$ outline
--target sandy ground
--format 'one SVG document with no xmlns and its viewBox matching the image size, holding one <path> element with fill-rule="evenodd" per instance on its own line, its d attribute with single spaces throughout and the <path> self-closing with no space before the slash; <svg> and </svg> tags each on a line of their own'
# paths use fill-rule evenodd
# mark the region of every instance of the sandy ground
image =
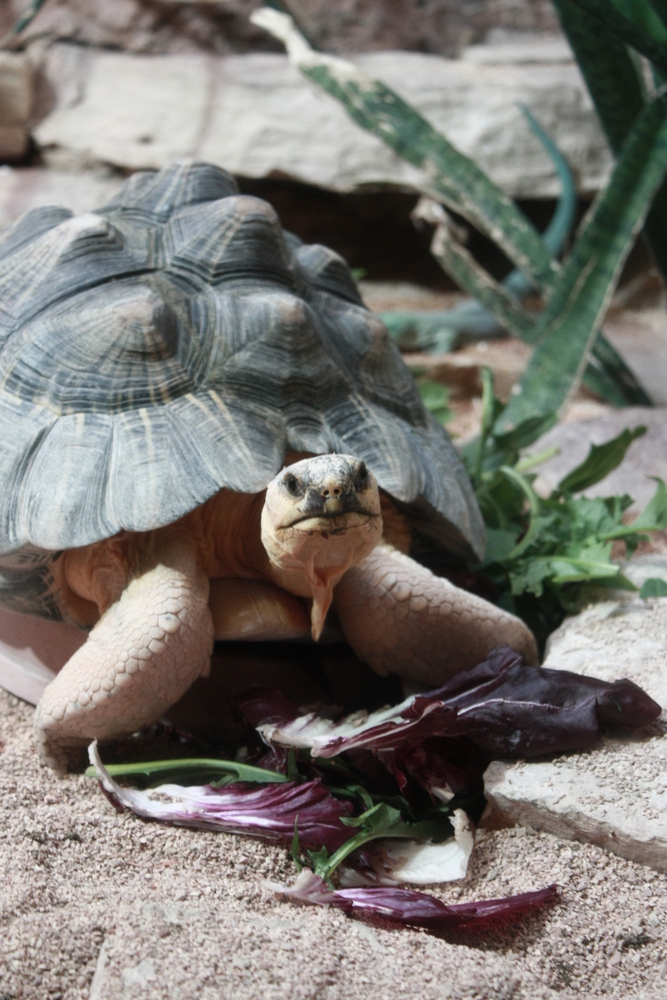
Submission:
<svg viewBox="0 0 667 1000">
<path fill-rule="evenodd" d="M 484 939 L 454 944 L 417 932 L 376 929 L 324 908 L 298 907 L 275 899 L 266 882 L 292 880 L 295 871 L 285 849 L 253 839 L 163 826 L 114 811 L 93 780 L 80 776 L 57 778 L 38 764 L 30 732 L 32 708 L 0 691 L 0 810 L 0 908 L 0 999 L 5 1000 L 115 1000 L 119 998 L 310 1000 L 419 998 L 423 1000 L 535 1000 L 572 997 L 667 998 L 667 876 L 585 845 L 524 829 L 487 831 L 479 838 L 466 880 L 433 890 L 447 902 L 486 898 L 538 888 L 555 881 L 562 886 L 562 902 L 512 931 L 498 931 Z"/>
</svg>

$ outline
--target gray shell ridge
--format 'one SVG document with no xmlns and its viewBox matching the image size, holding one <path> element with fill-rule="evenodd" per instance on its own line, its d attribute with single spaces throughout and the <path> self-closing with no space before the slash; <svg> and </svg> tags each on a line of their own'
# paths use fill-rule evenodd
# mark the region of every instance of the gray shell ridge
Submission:
<svg viewBox="0 0 667 1000">
<path fill-rule="evenodd" d="M 115 535 L 119 530 L 146 531 L 174 521 L 224 487 L 249 493 L 261 491 L 281 468 L 287 451 L 352 453 L 364 459 L 419 532 L 438 547 L 462 553 L 484 549 L 484 530 L 471 486 L 447 434 L 425 410 L 413 380 L 380 320 L 365 308 L 345 262 L 331 250 L 284 233 L 272 207 L 257 198 L 240 195 L 231 176 L 210 164 L 179 163 L 160 172 L 134 174 L 103 209 L 79 217 L 59 208 L 36 209 L 20 218 L 0 239 L 0 484 L 0 604 L 53 618 L 49 567 L 55 553 Z"/>
</svg>

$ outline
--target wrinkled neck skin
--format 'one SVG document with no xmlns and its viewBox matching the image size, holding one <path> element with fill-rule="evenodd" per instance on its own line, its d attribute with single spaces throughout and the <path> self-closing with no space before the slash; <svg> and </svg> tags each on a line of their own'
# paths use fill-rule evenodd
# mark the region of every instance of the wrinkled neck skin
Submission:
<svg viewBox="0 0 667 1000">
<path fill-rule="evenodd" d="M 332 600 L 334 588 L 346 571 L 368 556 L 380 541 L 382 530 L 382 520 L 379 514 L 370 519 L 354 514 L 326 522 L 324 527 L 304 530 L 296 526 L 275 531 L 266 505 L 262 510 L 261 527 L 261 539 L 269 559 L 271 580 L 280 587 L 298 596 L 311 597 L 313 601 L 311 616 L 312 634 L 315 640 L 319 639 Z"/>
</svg>

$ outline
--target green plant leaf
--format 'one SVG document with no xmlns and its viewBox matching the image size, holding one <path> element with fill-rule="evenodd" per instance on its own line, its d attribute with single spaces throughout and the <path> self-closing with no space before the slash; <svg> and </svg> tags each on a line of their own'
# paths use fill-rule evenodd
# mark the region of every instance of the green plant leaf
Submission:
<svg viewBox="0 0 667 1000">
<path fill-rule="evenodd" d="M 653 577 L 646 580 L 641 587 L 639 594 L 640 598 L 646 598 L 667 597 L 667 581 L 660 578 Z"/>
<path fill-rule="evenodd" d="M 573 3 L 615 35 L 626 45 L 632 46 L 636 51 L 647 58 L 664 73 L 667 73 L 667 44 L 661 39 L 655 39 L 634 21 L 627 17 L 609 0 L 572 0 Z"/>
<path fill-rule="evenodd" d="M 143 776 L 152 781 L 163 784 L 167 776 L 172 782 L 181 783 L 185 780 L 191 781 L 196 779 L 200 783 L 209 783 L 216 787 L 220 787 L 237 782 L 268 783 L 282 783 L 288 780 L 287 776 L 275 772 L 233 761 L 210 758 L 185 758 L 141 763 L 115 764 L 106 765 L 106 769 L 112 777 Z M 85 772 L 88 777 L 96 777 L 95 767 L 88 767 Z"/>
<path fill-rule="evenodd" d="M 389 145 L 402 158 L 425 171 L 424 192 L 444 202 L 491 238 L 537 287 L 549 288 L 555 279 L 557 267 L 537 231 L 509 197 L 496 186 L 472 160 L 461 153 L 418 112 L 382 82 L 371 79 L 349 62 L 313 51 L 295 28 L 290 18 L 263 7 L 251 14 L 251 20 L 283 41 L 291 60 L 304 75 L 341 102 L 354 121 Z"/>
<path fill-rule="evenodd" d="M 663 25 L 667 25 L 667 0 L 649 0 L 651 6 L 662 21 Z"/>
<path fill-rule="evenodd" d="M 553 0 L 563 28 L 573 49 L 613 153 L 618 154 L 633 125 L 644 107 L 644 86 L 642 76 L 623 39 L 611 30 L 603 20 L 588 13 L 573 0 Z M 645 234 L 662 275 L 667 281 L 667 185 L 663 185 L 656 194 L 645 222 Z M 660 0 L 661 8 L 666 7 L 665 0 Z"/>
<path fill-rule="evenodd" d="M 434 213 L 426 218 L 436 226 L 431 245 L 431 252 L 448 274 L 489 313 L 493 315 L 498 324 L 530 344 L 535 341 L 535 321 L 523 310 L 518 301 L 503 285 L 495 281 L 475 260 L 457 238 L 457 230 L 450 223 L 441 205 L 433 205 Z"/>
<path fill-rule="evenodd" d="M 626 429 L 613 439 L 606 442 L 600 446 L 592 444 L 586 459 L 559 482 L 557 491 L 563 493 L 571 493 L 583 491 L 603 479 L 621 463 L 631 443 L 637 438 L 646 433 L 646 426 L 641 426 L 632 430 Z"/>
<path fill-rule="evenodd" d="M 449 395 L 449 388 L 441 383 L 430 380 L 419 379 L 417 383 L 422 401 L 426 407 L 440 423 L 444 424 L 453 417 L 453 412 L 448 408 Z"/>
<path fill-rule="evenodd" d="M 583 371 L 592 341 L 614 289 L 617 277 L 631 247 L 633 238 L 640 229 L 654 193 L 661 183 L 667 168 L 667 104 L 662 96 L 648 105 L 630 134 L 607 187 L 596 202 L 560 276 L 541 321 L 542 337 L 513 396 L 498 422 L 496 433 L 510 431 L 527 418 L 560 410 L 576 387 Z"/>
<path fill-rule="evenodd" d="M 373 840 L 385 837 L 430 840 L 437 843 L 449 838 L 454 833 L 449 817 L 449 811 L 446 807 L 434 811 L 434 818 L 413 822 L 408 822 L 404 820 L 400 811 L 385 803 L 378 803 L 358 817 L 341 817 L 341 822 L 358 831 L 330 856 L 325 850 L 316 853 L 309 852 L 315 873 L 329 882 L 333 873 L 340 863 L 358 848 Z"/>
<path fill-rule="evenodd" d="M 667 527 L 667 487 L 662 479 L 652 477 L 657 484 L 656 492 L 645 508 L 635 519 L 632 524 L 633 531 L 662 530 Z"/>
</svg>

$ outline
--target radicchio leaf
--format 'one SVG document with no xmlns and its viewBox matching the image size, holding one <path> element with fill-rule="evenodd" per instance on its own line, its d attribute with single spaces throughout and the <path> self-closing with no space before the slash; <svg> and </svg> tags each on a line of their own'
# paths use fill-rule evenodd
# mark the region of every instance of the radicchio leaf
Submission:
<svg viewBox="0 0 667 1000">
<path fill-rule="evenodd" d="M 492 924 L 513 922 L 557 897 L 558 888 L 555 884 L 540 890 L 503 898 L 459 904 L 448 905 L 427 894 L 412 890 L 384 887 L 349 888 L 337 890 L 330 890 L 324 881 L 309 870 L 303 869 L 292 887 L 273 886 L 276 894 L 298 903 L 335 906 L 344 911 L 384 925 L 416 927 L 437 935 L 485 928 Z"/>
<path fill-rule="evenodd" d="M 435 736 L 465 736 L 492 757 L 523 757 L 588 748 L 598 735 L 599 724 L 636 727 L 648 725 L 660 715 L 661 707 L 634 683 L 625 679 L 611 683 L 569 672 L 524 665 L 520 656 L 508 647 L 498 647 L 482 664 L 460 673 L 439 689 L 409 698 L 397 706 L 369 714 L 360 711 L 336 723 L 312 713 L 302 716 L 279 695 L 274 704 L 268 691 L 252 692 L 240 699 L 242 711 L 249 716 L 267 742 L 309 748 L 313 756 L 327 758 L 361 747 L 384 754 L 399 749 L 403 752 Z"/>
<path fill-rule="evenodd" d="M 334 851 L 350 838 L 350 830 L 341 823 L 341 817 L 351 815 L 352 805 L 334 798 L 318 779 L 304 783 L 286 782 L 261 785 L 236 784 L 214 790 L 210 785 L 192 786 L 165 784 L 146 791 L 124 787 L 115 782 L 102 763 L 95 742 L 89 747 L 89 755 L 103 789 L 117 808 L 126 808 L 143 817 L 190 827 L 260 836 L 271 839 L 290 841 L 293 837 L 296 820 L 300 841 L 306 847 Z"/>
<path fill-rule="evenodd" d="M 661 707 L 631 680 L 622 679 L 612 683 L 566 671 L 524 665 L 520 656 L 507 647 L 498 647 L 486 660 L 471 670 L 462 672 L 431 695 L 459 713 L 454 730 L 465 734 L 480 747 L 494 757 L 533 757 L 541 754 L 585 749 L 595 741 L 600 725 L 636 727 L 645 726 L 659 717 Z"/>
</svg>

